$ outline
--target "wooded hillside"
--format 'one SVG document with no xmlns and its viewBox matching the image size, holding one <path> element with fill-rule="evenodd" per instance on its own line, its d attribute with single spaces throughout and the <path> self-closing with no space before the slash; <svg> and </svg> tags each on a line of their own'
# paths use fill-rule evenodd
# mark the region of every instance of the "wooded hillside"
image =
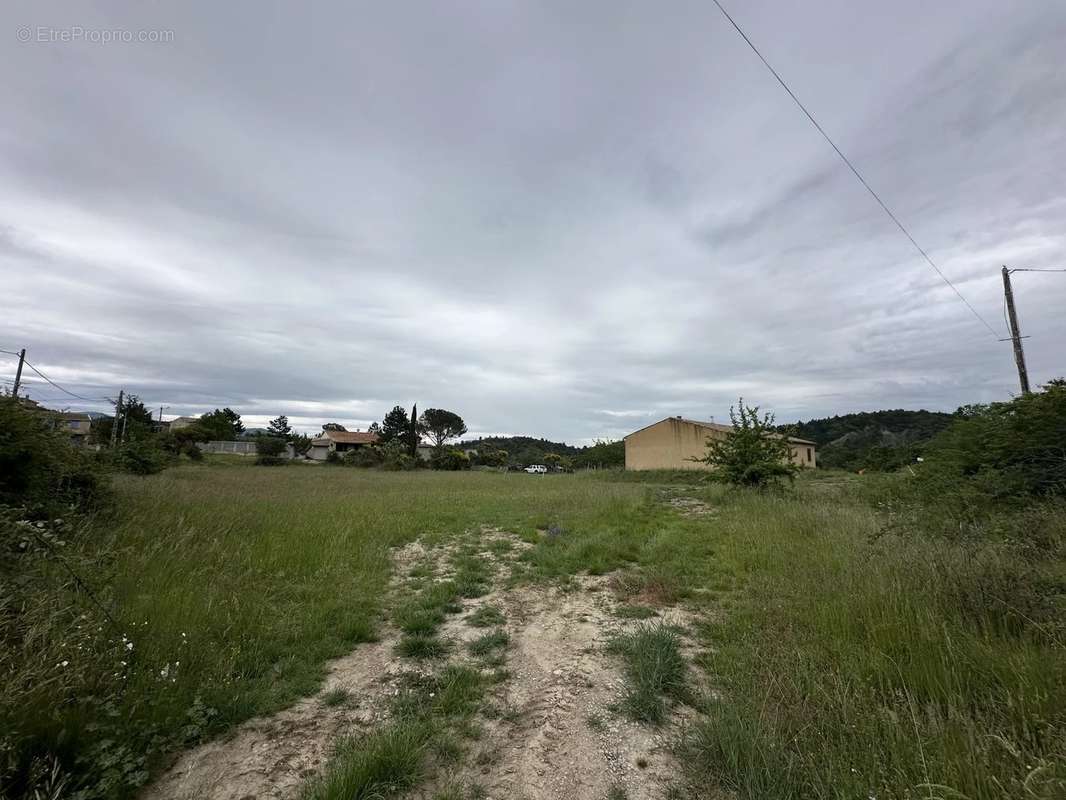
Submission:
<svg viewBox="0 0 1066 800">
<path fill-rule="evenodd" d="M 848 469 L 892 470 L 912 462 L 920 455 L 924 444 L 948 425 L 955 416 L 949 413 L 895 409 L 873 412 L 863 412 L 801 422 L 789 427 L 800 437 L 815 441 L 818 445 L 818 462 L 820 466 Z"/>
</svg>

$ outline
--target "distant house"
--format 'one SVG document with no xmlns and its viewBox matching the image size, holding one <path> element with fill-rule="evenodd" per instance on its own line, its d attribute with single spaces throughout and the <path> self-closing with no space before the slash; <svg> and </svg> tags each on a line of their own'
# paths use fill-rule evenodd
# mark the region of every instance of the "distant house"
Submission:
<svg viewBox="0 0 1066 800">
<path fill-rule="evenodd" d="M 375 444 L 380 440 L 378 434 L 370 432 L 326 430 L 312 440 L 310 449 L 307 454 L 312 460 L 325 461 L 331 451 L 341 454 Z"/>
<path fill-rule="evenodd" d="M 70 442 L 76 446 L 82 446 L 87 442 L 91 431 L 92 419 L 89 414 L 82 412 L 58 412 L 56 416 L 56 428 L 69 436 Z"/>
<path fill-rule="evenodd" d="M 669 469 L 711 469 L 710 465 L 692 460 L 706 455 L 708 438 L 723 439 L 729 436 L 733 430 L 731 426 L 686 419 L 679 417 L 670 417 L 643 428 L 624 437 L 625 451 L 625 469 L 630 470 Z M 792 463 L 806 467 L 816 467 L 816 442 L 794 437 L 788 437 Z"/>
<path fill-rule="evenodd" d="M 199 423 L 199 418 L 190 416 L 181 416 L 172 420 L 167 423 L 170 430 L 178 430 Z"/>
</svg>

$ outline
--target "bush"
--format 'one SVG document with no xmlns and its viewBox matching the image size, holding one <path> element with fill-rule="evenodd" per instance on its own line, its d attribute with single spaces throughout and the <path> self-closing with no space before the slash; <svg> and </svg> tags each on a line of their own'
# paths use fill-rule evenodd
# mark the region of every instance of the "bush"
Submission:
<svg viewBox="0 0 1066 800">
<path fill-rule="evenodd" d="M 397 439 L 390 441 L 380 448 L 383 469 L 390 471 L 403 471 L 417 469 L 420 465 L 420 459 L 411 456 L 405 444 Z"/>
<path fill-rule="evenodd" d="M 257 452 L 256 465 L 267 466 L 282 466 L 288 463 L 288 459 L 282 455 L 286 449 L 286 444 L 284 440 L 276 437 L 263 436 L 256 439 L 256 450 Z"/>
<path fill-rule="evenodd" d="M 111 455 L 112 463 L 121 470 L 135 475 L 150 475 L 163 471 L 171 462 L 172 456 L 151 440 L 127 442 L 118 447 Z"/>
<path fill-rule="evenodd" d="M 256 449 L 257 455 L 264 456 L 280 456 L 285 452 L 286 444 L 284 440 L 276 437 L 263 436 L 256 440 Z"/>
<path fill-rule="evenodd" d="M 967 492 L 975 490 L 992 499 L 1013 501 L 1066 495 L 1066 379 L 1048 382 L 1043 391 L 1020 396 L 1009 402 L 960 408 L 959 418 L 931 442 L 921 471 L 920 482 L 932 495 L 940 495 L 946 490 Z"/>
<path fill-rule="evenodd" d="M 340 454 L 335 451 L 330 451 L 327 455 L 325 462 L 326 464 L 335 465 L 339 465 L 343 463 Z"/>
<path fill-rule="evenodd" d="M 924 461 L 907 471 L 905 480 L 874 482 L 868 491 L 879 506 L 890 513 L 895 529 L 909 529 L 956 538 L 993 536 L 1034 544 L 1056 538 L 1043 513 L 1025 515 L 1049 501 L 1066 496 L 1066 381 L 1051 381 L 1043 390 L 1007 402 L 961 408 L 954 422 L 927 445 Z"/>
<path fill-rule="evenodd" d="M 470 458 L 462 451 L 455 448 L 446 448 L 433 456 L 431 463 L 434 470 L 457 471 L 470 468 Z"/>
<path fill-rule="evenodd" d="M 782 479 L 793 480 L 799 468 L 791 462 L 791 446 L 787 438 L 774 430 L 774 415 L 769 413 L 760 416 L 758 407 L 745 407 L 741 397 L 736 408 L 730 407 L 730 416 L 733 428 L 731 433 L 723 439 L 708 439 L 706 456 L 696 460 L 714 467 L 710 478 L 717 482 L 753 488 L 764 488 L 780 484 Z"/>
<path fill-rule="evenodd" d="M 343 458 L 343 463 L 347 466 L 351 466 L 365 468 L 374 467 L 381 463 L 382 458 L 380 450 L 376 447 L 372 446 L 365 446 L 346 452 Z"/>
<path fill-rule="evenodd" d="M 71 509 L 86 511 L 108 504 L 109 493 L 100 464 L 88 454 L 73 447 L 66 437 L 52 430 L 51 417 L 39 411 L 27 410 L 8 398 L 0 396 L 0 504 L 23 506 L 44 513 L 65 513 Z"/>
</svg>

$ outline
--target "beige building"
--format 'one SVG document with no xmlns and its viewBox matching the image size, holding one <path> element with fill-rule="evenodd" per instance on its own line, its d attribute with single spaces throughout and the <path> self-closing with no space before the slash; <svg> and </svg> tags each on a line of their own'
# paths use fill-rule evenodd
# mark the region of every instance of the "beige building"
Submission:
<svg viewBox="0 0 1066 800">
<path fill-rule="evenodd" d="M 708 438 L 724 439 L 732 433 L 731 426 L 674 417 L 670 417 L 641 429 L 624 437 L 625 449 L 625 466 L 627 470 L 671 469 L 711 469 L 709 465 L 692 460 L 706 455 Z M 816 444 L 810 441 L 788 436 L 791 447 L 791 462 L 804 467 L 816 467 Z"/>
<path fill-rule="evenodd" d="M 376 444 L 379 440 L 378 434 L 372 432 L 324 430 L 320 435 L 312 440 L 310 449 L 307 454 L 310 459 L 324 462 L 332 451 L 341 454 L 364 447 Z"/>
</svg>

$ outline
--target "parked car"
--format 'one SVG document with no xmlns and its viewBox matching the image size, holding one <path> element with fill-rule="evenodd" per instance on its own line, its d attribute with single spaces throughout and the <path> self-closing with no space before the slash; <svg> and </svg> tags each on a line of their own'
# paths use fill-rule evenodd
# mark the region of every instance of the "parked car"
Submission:
<svg viewBox="0 0 1066 800">
<path fill-rule="evenodd" d="M 529 474 L 545 474 L 549 471 L 545 465 L 534 464 L 526 467 L 524 471 Z"/>
</svg>

